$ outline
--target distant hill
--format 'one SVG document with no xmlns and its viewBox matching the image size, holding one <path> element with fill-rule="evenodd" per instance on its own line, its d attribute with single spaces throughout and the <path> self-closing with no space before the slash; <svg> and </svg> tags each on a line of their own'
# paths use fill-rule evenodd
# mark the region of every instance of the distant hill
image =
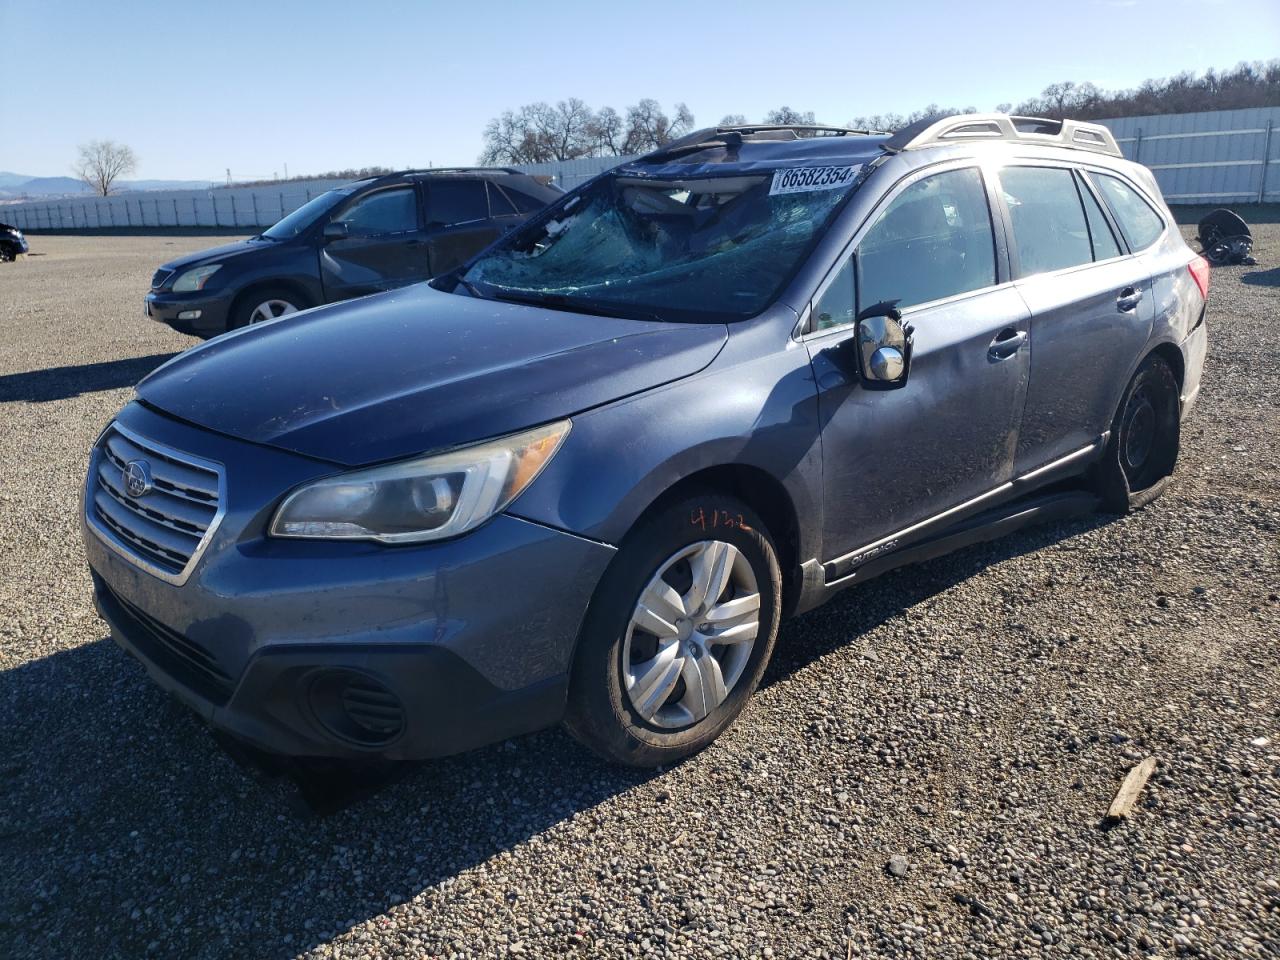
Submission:
<svg viewBox="0 0 1280 960">
<path fill-rule="evenodd" d="M 65 176 L 53 177 L 34 177 L 0 170 L 0 199 L 46 198 L 92 194 L 91 188 L 77 178 Z M 170 180 L 139 180 L 135 181 L 119 181 L 117 192 L 174 189 L 205 189 L 212 185 L 212 181 Z"/>
</svg>

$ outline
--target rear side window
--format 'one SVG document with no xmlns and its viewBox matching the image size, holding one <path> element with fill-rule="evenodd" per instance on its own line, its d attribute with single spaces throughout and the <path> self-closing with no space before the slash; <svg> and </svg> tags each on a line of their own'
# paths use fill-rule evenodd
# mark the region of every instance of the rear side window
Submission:
<svg viewBox="0 0 1280 960">
<path fill-rule="evenodd" d="M 441 179 L 429 183 L 429 210 L 428 219 L 431 224 L 445 226 L 488 219 L 489 213 L 485 182 L 481 180 Z"/>
<path fill-rule="evenodd" d="M 1103 174 L 1090 173 L 1091 177 L 1111 209 L 1131 249 L 1136 252 L 1144 249 L 1154 243 L 1164 229 L 1164 221 L 1138 193 L 1118 178 Z"/>
<path fill-rule="evenodd" d="M 1120 256 L 1122 251 L 1101 208 L 1090 190 L 1082 188 L 1080 192 L 1084 203 L 1092 245 L 1094 261 L 1098 261 Z"/>
<path fill-rule="evenodd" d="M 492 182 L 487 182 L 489 204 L 491 215 L 495 217 L 514 216 L 519 212 L 499 186 Z"/>
<path fill-rule="evenodd" d="M 864 306 L 887 300 L 899 300 L 899 309 L 953 296 L 996 284 L 993 228 L 981 174 L 975 167 L 934 174 L 912 184 L 895 197 L 862 239 L 855 252 L 859 304 Z M 845 314 L 832 303 L 829 316 L 843 318 Z M 820 307 L 818 323 L 822 325 Z"/>
<path fill-rule="evenodd" d="M 1009 209 L 1021 274 L 1025 276 L 1062 269 L 1092 262 L 1094 258 L 1084 212 L 1072 171 L 1064 168 L 1010 166 L 1002 170 L 1000 176 L 1005 199 Z"/>
<path fill-rule="evenodd" d="M 416 203 L 413 187 L 404 186 L 372 193 L 358 200 L 344 212 L 340 219 L 347 224 L 351 236 L 371 236 L 414 231 L 418 228 Z"/>
<path fill-rule="evenodd" d="M 505 193 L 515 204 L 520 213 L 531 213 L 541 209 L 548 201 L 536 197 L 511 184 L 504 184 L 502 188 Z"/>
</svg>

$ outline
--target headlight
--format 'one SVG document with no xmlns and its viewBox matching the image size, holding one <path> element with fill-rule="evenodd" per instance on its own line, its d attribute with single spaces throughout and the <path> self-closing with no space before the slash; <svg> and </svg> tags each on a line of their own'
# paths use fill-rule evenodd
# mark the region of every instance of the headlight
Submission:
<svg viewBox="0 0 1280 960">
<path fill-rule="evenodd" d="M 173 283 L 171 290 L 175 292 L 189 292 L 202 290 L 210 277 L 221 268 L 219 263 L 195 268 L 182 273 Z"/>
<path fill-rule="evenodd" d="M 550 460 L 570 430 L 571 421 L 564 420 L 515 435 L 427 457 L 342 474 L 311 483 L 291 493 L 277 511 L 269 531 L 276 537 L 319 539 L 365 539 L 388 543 L 412 543 L 443 539 L 469 531 L 504 509 L 532 482 Z"/>
</svg>

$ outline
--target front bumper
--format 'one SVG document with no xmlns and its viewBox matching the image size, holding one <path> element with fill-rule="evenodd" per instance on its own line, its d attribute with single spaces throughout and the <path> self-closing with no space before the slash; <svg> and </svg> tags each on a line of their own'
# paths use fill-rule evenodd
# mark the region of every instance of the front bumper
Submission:
<svg viewBox="0 0 1280 960">
<path fill-rule="evenodd" d="M 212 296 L 204 291 L 189 293 L 177 293 L 161 291 L 151 291 L 144 298 L 144 314 L 147 318 L 167 324 L 179 332 L 202 337 L 210 337 L 226 332 L 231 295 Z M 197 317 L 181 316 L 199 312 Z"/>
<path fill-rule="evenodd" d="M 147 438 L 223 464 L 227 477 L 227 514 L 186 582 L 178 586 L 145 572 L 84 524 L 86 552 L 94 581 L 96 603 L 116 642 L 142 662 L 153 679 L 216 727 L 263 750 L 285 756 L 410 759 L 451 754 L 551 725 L 562 715 L 574 646 L 589 598 L 614 551 L 609 547 L 503 514 L 455 541 L 406 547 L 368 544 L 273 540 L 262 533 L 280 496 L 304 478 L 331 472 L 334 467 L 219 437 L 130 405 L 118 419 Z M 353 741 L 326 722 L 313 692 L 327 669 L 355 672 L 386 688 L 403 707 L 403 726 L 393 739 L 372 744 Z"/>
</svg>

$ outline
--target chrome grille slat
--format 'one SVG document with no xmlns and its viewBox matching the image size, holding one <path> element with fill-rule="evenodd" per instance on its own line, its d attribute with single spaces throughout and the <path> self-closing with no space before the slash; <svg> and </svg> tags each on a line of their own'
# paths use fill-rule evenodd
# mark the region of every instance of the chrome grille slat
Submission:
<svg viewBox="0 0 1280 960">
<path fill-rule="evenodd" d="M 217 510 L 210 504 L 200 504 L 184 498 L 147 496 L 139 500 L 129 496 L 123 485 L 122 471 L 110 462 L 99 463 L 98 472 L 99 481 L 112 496 L 126 507 L 147 517 L 179 531 L 199 537 L 206 531 Z"/>
<path fill-rule="evenodd" d="M 96 445 L 85 489 L 86 520 L 91 528 L 115 551 L 156 576 L 173 583 L 183 583 L 210 540 L 223 514 L 224 480 L 220 465 L 187 455 L 137 435 L 114 423 Z M 136 498 L 128 492 L 124 474 L 129 461 L 144 460 L 152 485 Z"/>
<path fill-rule="evenodd" d="M 105 444 L 113 459 L 123 464 L 134 459 L 146 459 L 151 465 L 152 473 L 157 483 L 163 482 L 190 492 L 201 494 L 211 501 L 216 501 L 218 494 L 216 473 L 179 463 L 156 451 L 142 449 L 121 435 L 117 433 L 109 436 Z"/>
</svg>

